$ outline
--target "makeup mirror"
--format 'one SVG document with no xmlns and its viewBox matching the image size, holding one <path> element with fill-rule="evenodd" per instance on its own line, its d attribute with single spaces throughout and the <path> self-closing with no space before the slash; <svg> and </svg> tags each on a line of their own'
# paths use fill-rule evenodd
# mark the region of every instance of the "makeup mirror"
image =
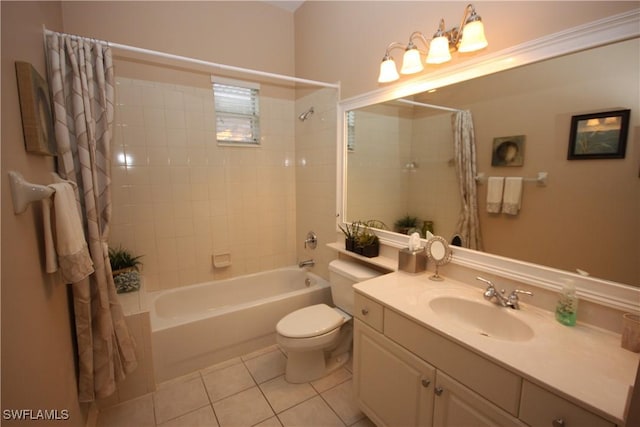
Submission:
<svg viewBox="0 0 640 427">
<path fill-rule="evenodd" d="M 450 262 L 452 256 L 452 252 L 446 240 L 440 236 L 434 236 L 427 241 L 425 249 L 428 259 L 432 261 L 435 265 L 435 271 L 434 275 L 430 276 L 430 280 L 439 281 L 443 280 L 441 276 L 439 276 L 438 270 L 438 266 L 445 265 Z"/>
</svg>

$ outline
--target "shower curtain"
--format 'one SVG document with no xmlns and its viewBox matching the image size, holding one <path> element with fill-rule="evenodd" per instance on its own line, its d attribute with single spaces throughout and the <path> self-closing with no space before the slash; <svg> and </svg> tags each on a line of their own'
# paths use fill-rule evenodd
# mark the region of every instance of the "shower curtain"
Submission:
<svg viewBox="0 0 640 427">
<path fill-rule="evenodd" d="M 471 249 L 482 250 L 483 246 L 480 230 L 478 208 L 476 180 L 477 173 L 475 136 L 472 116 L 470 111 L 459 111 L 454 114 L 452 120 L 454 139 L 455 162 L 462 205 L 456 232 L 461 236 L 464 246 Z"/>
<path fill-rule="evenodd" d="M 77 184 L 76 198 L 80 206 L 87 240 L 95 271 L 87 278 L 72 284 L 79 363 L 79 401 L 86 402 L 111 395 L 116 389 L 116 381 L 121 380 L 137 366 L 134 343 L 126 325 L 124 315 L 115 290 L 108 255 L 109 222 L 111 215 L 110 184 L 110 141 L 112 133 L 114 110 L 114 80 L 111 51 L 109 47 L 87 39 L 59 34 L 47 34 L 46 49 L 49 80 L 53 97 L 58 170 L 60 176 Z"/>
</svg>

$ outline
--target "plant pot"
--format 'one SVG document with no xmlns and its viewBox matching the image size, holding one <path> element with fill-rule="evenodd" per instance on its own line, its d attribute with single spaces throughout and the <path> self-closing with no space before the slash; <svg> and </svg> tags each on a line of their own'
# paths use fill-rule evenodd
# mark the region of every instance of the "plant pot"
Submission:
<svg viewBox="0 0 640 427">
<path fill-rule="evenodd" d="M 354 252 L 356 247 L 356 244 L 355 239 L 351 238 L 345 238 L 345 248 L 347 251 L 351 251 Z"/>
<path fill-rule="evenodd" d="M 140 275 L 138 271 L 134 268 L 127 268 L 118 270 L 112 272 L 116 289 L 117 294 L 131 292 L 139 290 L 140 286 Z"/>
<path fill-rule="evenodd" d="M 363 247 L 361 246 L 356 247 L 356 253 L 369 258 L 376 257 L 379 255 L 379 242 L 377 242 Z"/>
</svg>

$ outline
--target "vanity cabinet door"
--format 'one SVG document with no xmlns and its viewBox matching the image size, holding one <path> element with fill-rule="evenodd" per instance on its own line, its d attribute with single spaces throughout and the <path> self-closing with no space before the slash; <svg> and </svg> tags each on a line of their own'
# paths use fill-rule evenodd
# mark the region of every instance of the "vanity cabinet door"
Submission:
<svg viewBox="0 0 640 427">
<path fill-rule="evenodd" d="M 438 370 L 434 392 L 436 396 L 435 401 L 433 423 L 434 427 L 459 427 L 463 426 L 486 427 L 494 426 L 511 427 L 526 427 L 526 425 L 516 418 L 483 398 L 476 393 L 442 372 Z"/>
<path fill-rule="evenodd" d="M 360 320 L 356 318 L 354 329 L 354 391 L 356 400 L 362 411 L 379 427 L 388 426 L 392 427 L 431 426 L 433 410 L 435 373 L 435 368 L 415 356 L 366 325 Z"/>
</svg>

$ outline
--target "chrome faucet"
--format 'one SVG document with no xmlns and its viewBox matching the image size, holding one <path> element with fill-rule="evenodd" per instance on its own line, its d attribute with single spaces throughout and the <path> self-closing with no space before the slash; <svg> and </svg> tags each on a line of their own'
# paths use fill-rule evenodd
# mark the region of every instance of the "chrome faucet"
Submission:
<svg viewBox="0 0 640 427">
<path fill-rule="evenodd" d="M 307 260 L 299 262 L 298 266 L 301 268 L 309 266 L 309 267 L 313 267 L 315 265 L 315 261 L 312 259 L 308 259 L 310 260 Z"/>
<path fill-rule="evenodd" d="M 476 279 L 488 285 L 488 286 L 484 293 L 484 298 L 490 301 L 495 298 L 495 303 L 503 307 L 510 307 L 514 309 L 520 309 L 519 302 L 519 298 L 518 294 L 523 294 L 533 296 L 533 292 L 518 289 L 514 289 L 508 296 L 504 296 L 505 291 L 503 288 L 499 293 L 491 281 L 478 276 Z"/>
</svg>

